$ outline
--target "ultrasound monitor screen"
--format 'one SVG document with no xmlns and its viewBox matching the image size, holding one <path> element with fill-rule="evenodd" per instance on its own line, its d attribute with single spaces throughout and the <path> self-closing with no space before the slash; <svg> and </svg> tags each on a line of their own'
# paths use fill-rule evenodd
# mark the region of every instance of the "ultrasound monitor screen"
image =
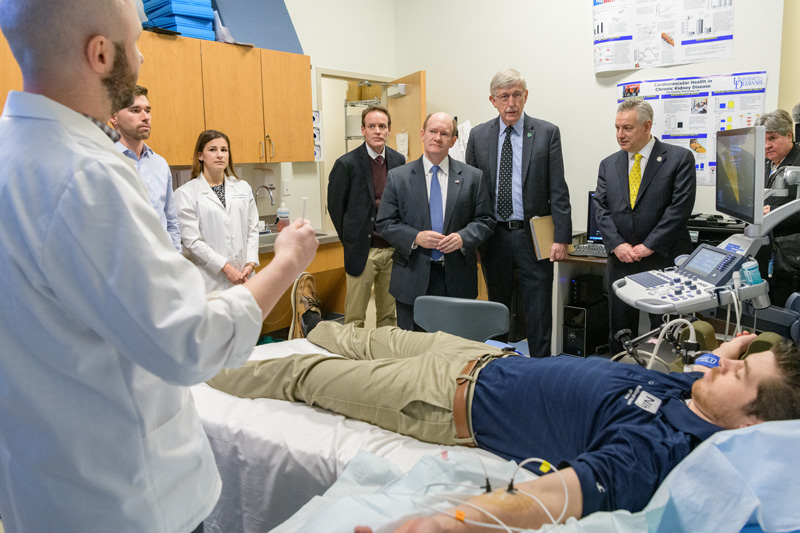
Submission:
<svg viewBox="0 0 800 533">
<path fill-rule="evenodd" d="M 691 260 L 691 261 L 683 266 L 684 269 L 689 271 L 702 277 L 708 276 L 727 256 L 727 254 L 705 248 L 707 249 L 701 249 Z"/>
<path fill-rule="evenodd" d="M 587 228 L 587 238 L 589 242 L 602 244 L 602 237 L 597 223 L 594 202 L 594 191 L 589 191 L 588 198 Z"/>
<path fill-rule="evenodd" d="M 763 219 L 764 155 L 764 127 L 748 127 L 717 132 L 716 157 L 716 210 L 720 212 L 752 224 L 759 224 Z"/>
</svg>

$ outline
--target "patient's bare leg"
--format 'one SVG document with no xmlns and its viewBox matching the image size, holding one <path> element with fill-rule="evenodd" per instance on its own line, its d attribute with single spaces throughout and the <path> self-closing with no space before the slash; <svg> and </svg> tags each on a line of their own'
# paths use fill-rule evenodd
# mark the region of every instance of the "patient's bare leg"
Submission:
<svg viewBox="0 0 800 533">
<path fill-rule="evenodd" d="M 332 352 L 353 359 L 370 360 L 407 358 L 416 357 L 434 350 L 442 356 L 465 361 L 489 353 L 499 354 L 500 350 L 479 342 L 471 341 L 442 332 L 430 333 L 409 331 L 390 326 L 373 329 L 356 328 L 353 324 L 341 325 L 334 322 L 322 322 L 308 334 L 308 340 Z"/>
</svg>

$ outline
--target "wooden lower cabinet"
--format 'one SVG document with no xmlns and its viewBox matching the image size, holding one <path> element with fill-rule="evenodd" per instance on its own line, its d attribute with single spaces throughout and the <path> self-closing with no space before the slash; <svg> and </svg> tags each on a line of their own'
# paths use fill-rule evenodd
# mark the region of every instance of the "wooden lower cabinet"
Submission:
<svg viewBox="0 0 800 533">
<path fill-rule="evenodd" d="M 341 242 L 321 244 L 314 259 L 307 269 L 315 278 L 318 296 L 322 304 L 322 311 L 344 313 L 344 305 L 346 293 L 346 277 L 344 268 L 343 249 Z M 279 300 L 272 311 L 264 321 L 262 328 L 262 334 L 273 332 L 290 326 L 292 319 L 291 286 Z M 260 266 L 256 269 L 259 270 L 268 264 L 274 258 L 274 253 L 265 253 L 259 255 Z"/>
</svg>

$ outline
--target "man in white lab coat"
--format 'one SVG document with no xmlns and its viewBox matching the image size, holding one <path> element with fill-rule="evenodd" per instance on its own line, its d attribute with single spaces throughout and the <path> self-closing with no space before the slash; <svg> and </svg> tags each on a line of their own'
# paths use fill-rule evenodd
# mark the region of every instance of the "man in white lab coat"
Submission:
<svg viewBox="0 0 800 533">
<path fill-rule="evenodd" d="M 236 367 L 246 360 L 259 334 L 262 319 L 301 271 L 310 263 L 318 244 L 311 226 L 298 221 L 279 235 L 274 261 L 246 284 L 206 296 L 199 272 L 175 250 L 148 200 L 147 192 L 132 163 L 114 147 L 114 131 L 105 124 L 111 113 L 129 101 L 142 58 L 135 44 L 141 29 L 133 0 L 0 0 L 0 26 L 23 73 L 24 92 L 10 92 L 0 123 L 0 272 L 0 511 L 6 531 L 188 532 L 202 530 L 202 522 L 215 506 L 222 483 L 187 386 L 207 380 L 224 367 Z"/>
</svg>

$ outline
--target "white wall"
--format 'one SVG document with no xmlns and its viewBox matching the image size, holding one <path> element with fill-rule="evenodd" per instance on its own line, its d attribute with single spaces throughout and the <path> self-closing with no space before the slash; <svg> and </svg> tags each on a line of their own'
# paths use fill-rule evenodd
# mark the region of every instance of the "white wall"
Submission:
<svg viewBox="0 0 800 533">
<path fill-rule="evenodd" d="M 561 130 L 567 180 L 572 194 L 574 228 L 584 228 L 586 220 L 586 191 L 594 189 L 600 160 L 617 150 L 613 127 L 616 104 L 615 88 L 618 83 L 626 81 L 765 70 L 769 75 L 766 110 L 776 109 L 780 60 L 783 0 L 735 0 L 734 59 L 664 68 L 651 68 L 614 75 L 594 75 L 593 63 L 591 0 L 565 0 L 554 2 L 519 0 L 492 2 L 481 0 L 438 1 L 422 0 L 396 0 L 395 27 L 398 75 L 422 69 L 427 71 L 428 112 L 444 111 L 476 124 L 497 116 L 488 100 L 490 79 L 497 70 L 509 67 L 518 69 L 526 77 L 530 93 L 526 109 L 529 114 L 555 123 Z M 713 187 L 700 187 L 694 211 L 714 212 Z M 440 21 L 426 25 L 420 21 Z"/>
<path fill-rule="evenodd" d="M 311 56 L 312 67 L 318 67 L 358 72 L 368 72 L 378 75 L 391 76 L 395 74 L 395 36 L 394 31 L 395 3 L 391 0 L 284 0 L 305 54 Z"/>
<path fill-rule="evenodd" d="M 316 92 L 316 68 L 369 73 L 379 76 L 390 76 L 395 74 L 395 43 L 393 27 L 395 4 L 390 0 L 338 0 L 334 2 L 327 0 L 286 0 L 285 2 L 304 52 L 311 57 L 312 70 L 311 75 L 313 107 L 318 110 L 320 100 Z M 325 200 L 320 191 L 320 172 L 318 163 L 275 164 L 282 180 L 291 182 L 292 197 L 285 199 L 293 217 L 300 215 L 302 195 L 308 197 L 307 217 L 317 229 L 326 225 L 326 217 L 323 213 Z M 332 136 L 329 125 L 338 120 L 343 111 L 341 105 L 325 104 L 323 122 L 326 137 Z M 340 95 L 324 96 L 340 104 L 344 99 L 344 91 Z M 325 84 L 338 92 L 343 88 L 341 83 Z M 336 116 L 327 120 L 331 112 Z"/>
</svg>

